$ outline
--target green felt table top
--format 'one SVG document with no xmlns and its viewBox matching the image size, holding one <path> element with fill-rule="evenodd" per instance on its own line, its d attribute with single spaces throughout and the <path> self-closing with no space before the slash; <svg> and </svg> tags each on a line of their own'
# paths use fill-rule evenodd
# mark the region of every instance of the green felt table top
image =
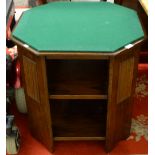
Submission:
<svg viewBox="0 0 155 155">
<path fill-rule="evenodd" d="M 75 52 L 114 52 L 123 47 L 144 37 L 144 34 L 139 20 L 136 12 L 132 10 L 118 5 L 105 2 L 52 2 L 45 5 L 33 8 L 27 11 L 25 11 L 21 18 L 12 35 L 17 39 L 28 45 L 33 48 L 41 52 L 49 51 L 50 52 L 55 51 L 62 52 L 60 51 Z"/>
</svg>

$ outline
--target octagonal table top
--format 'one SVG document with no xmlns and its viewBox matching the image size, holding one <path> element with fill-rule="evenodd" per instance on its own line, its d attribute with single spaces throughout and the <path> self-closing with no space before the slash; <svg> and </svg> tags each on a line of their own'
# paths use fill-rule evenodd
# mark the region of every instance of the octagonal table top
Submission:
<svg viewBox="0 0 155 155">
<path fill-rule="evenodd" d="M 133 10 L 115 4 L 104 2 L 52 2 L 45 5 L 40 6 L 36 7 L 24 12 L 12 35 L 14 38 L 36 50 L 39 52 L 80 52 L 115 52 L 127 45 L 132 43 L 144 37 L 144 35 L 137 13 Z"/>
</svg>

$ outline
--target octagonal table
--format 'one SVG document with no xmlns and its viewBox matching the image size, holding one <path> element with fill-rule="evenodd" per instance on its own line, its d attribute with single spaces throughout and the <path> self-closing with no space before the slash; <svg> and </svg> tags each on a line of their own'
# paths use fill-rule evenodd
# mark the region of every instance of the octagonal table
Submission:
<svg viewBox="0 0 155 155">
<path fill-rule="evenodd" d="M 12 39 L 16 42 L 18 46 L 19 56 L 22 68 L 22 78 L 25 92 L 27 104 L 31 133 L 51 151 L 53 151 L 53 141 L 58 140 L 105 140 L 105 149 L 108 153 L 120 140 L 127 138 L 130 134 L 131 118 L 134 91 L 136 79 L 138 60 L 138 49 L 145 36 L 142 29 L 136 12 L 130 9 L 118 5 L 105 2 L 53 2 L 48 4 L 33 8 L 23 13 L 12 35 Z"/>
</svg>

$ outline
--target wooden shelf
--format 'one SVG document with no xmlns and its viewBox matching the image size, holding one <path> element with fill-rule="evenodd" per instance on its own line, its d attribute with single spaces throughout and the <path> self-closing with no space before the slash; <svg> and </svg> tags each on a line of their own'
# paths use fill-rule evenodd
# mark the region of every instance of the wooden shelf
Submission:
<svg viewBox="0 0 155 155">
<path fill-rule="evenodd" d="M 49 98 L 52 99 L 64 99 L 62 100 L 69 99 L 73 100 L 72 99 L 74 100 L 75 99 L 85 99 L 83 100 L 88 99 L 100 99 L 98 100 L 103 99 L 107 99 L 107 95 L 50 95 Z"/>
<path fill-rule="evenodd" d="M 53 136 L 55 140 L 100 140 L 104 140 L 106 127 L 107 104 L 108 84 L 108 74 L 109 76 L 108 70 L 109 64 L 107 60 L 103 61 L 97 60 L 46 60 L 47 73 L 48 83 L 48 90 L 51 109 L 51 112 Z"/>
<path fill-rule="evenodd" d="M 84 140 L 88 140 L 86 141 L 92 140 L 96 140 L 94 141 L 98 140 L 102 140 L 100 141 L 105 140 L 105 137 L 54 137 L 54 140 L 57 141 L 74 141 L 74 140 L 78 141 L 79 139 L 79 141 Z"/>
</svg>

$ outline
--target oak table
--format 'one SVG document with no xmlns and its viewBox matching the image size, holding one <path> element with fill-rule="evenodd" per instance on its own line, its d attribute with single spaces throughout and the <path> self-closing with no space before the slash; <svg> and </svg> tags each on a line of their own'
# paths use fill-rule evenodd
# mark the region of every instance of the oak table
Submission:
<svg viewBox="0 0 155 155">
<path fill-rule="evenodd" d="M 48 4 L 33 8 L 24 12 L 12 34 L 12 39 L 18 46 L 19 55 L 22 71 L 22 76 L 28 110 L 29 122 L 31 133 L 51 151 L 54 151 L 54 141 L 59 140 L 105 140 L 105 149 L 108 153 L 120 140 L 127 138 L 130 134 L 132 108 L 136 77 L 139 51 L 138 49 L 145 36 L 142 29 L 136 12 L 130 9 L 118 5 L 105 2 L 53 2 Z"/>
</svg>

